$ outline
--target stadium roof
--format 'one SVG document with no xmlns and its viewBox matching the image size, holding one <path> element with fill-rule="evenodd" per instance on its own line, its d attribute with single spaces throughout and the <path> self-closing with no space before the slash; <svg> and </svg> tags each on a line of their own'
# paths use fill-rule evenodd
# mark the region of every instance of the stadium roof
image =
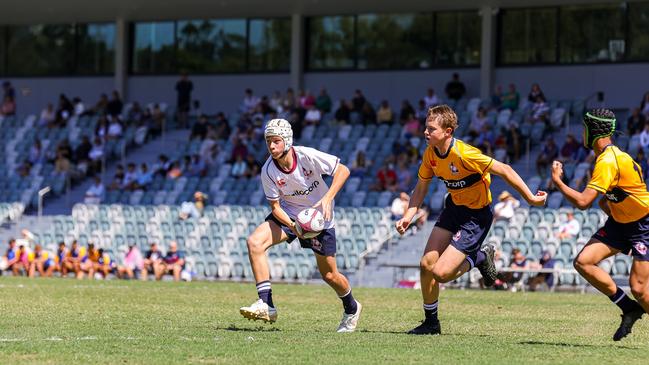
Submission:
<svg viewBox="0 0 649 365">
<path fill-rule="evenodd" d="M 389 12 L 393 13 L 419 11 L 474 9 L 481 6 L 508 7 L 525 7 L 597 3 L 597 0 L 455 0 L 351 0 L 203 0 L 66 0 L 20 0 L 5 5 L 0 13 L 0 24 L 23 24 L 113 21 L 118 18 L 129 20 L 154 20 L 204 18 L 253 17 L 288 16 L 292 14 L 314 15 L 321 14 L 348 14 L 372 12 Z"/>
</svg>

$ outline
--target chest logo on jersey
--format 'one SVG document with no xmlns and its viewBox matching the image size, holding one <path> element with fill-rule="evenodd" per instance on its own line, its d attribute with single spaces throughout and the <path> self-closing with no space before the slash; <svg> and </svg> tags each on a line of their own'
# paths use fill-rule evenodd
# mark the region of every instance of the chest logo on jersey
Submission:
<svg viewBox="0 0 649 365">
<path fill-rule="evenodd" d="M 645 244 L 641 243 L 636 243 L 634 246 L 635 249 L 642 255 L 646 255 L 647 251 L 647 248 Z"/>
<path fill-rule="evenodd" d="M 608 201 L 615 203 L 619 203 L 626 199 L 629 195 L 629 194 L 620 188 L 616 187 L 606 193 L 605 196 Z"/>
<path fill-rule="evenodd" d="M 313 190 L 319 186 L 320 182 L 318 181 L 314 181 L 309 187 L 304 190 L 296 190 L 289 196 L 298 196 L 302 195 L 305 196 L 310 194 Z"/>
<path fill-rule="evenodd" d="M 435 159 L 431 159 L 430 163 L 432 168 L 436 168 L 437 166 L 436 160 Z"/>
<path fill-rule="evenodd" d="M 281 188 L 285 186 L 286 186 L 287 183 L 286 180 L 280 177 L 278 177 L 276 182 L 277 186 Z"/>
<path fill-rule="evenodd" d="M 449 168 L 451 172 L 451 174 L 456 175 L 459 173 L 459 169 L 451 162 L 449 165 Z"/>
<path fill-rule="evenodd" d="M 313 175 L 313 171 L 312 170 L 308 170 L 308 171 L 303 167 L 302 166 L 303 175 L 308 179 Z"/>
</svg>

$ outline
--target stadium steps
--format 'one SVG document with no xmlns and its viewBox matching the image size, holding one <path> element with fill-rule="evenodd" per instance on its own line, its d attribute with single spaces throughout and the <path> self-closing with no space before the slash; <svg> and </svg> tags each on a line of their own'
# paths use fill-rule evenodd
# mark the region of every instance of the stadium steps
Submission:
<svg viewBox="0 0 649 365">
<path fill-rule="evenodd" d="M 168 151 L 181 143 L 186 143 L 189 137 L 190 130 L 173 130 L 166 133 L 164 140 L 160 138 L 148 143 L 132 152 L 126 156 L 126 163 L 132 162 L 137 164 L 145 162 L 150 165 L 157 161 L 157 158 L 161 151 Z M 68 193 L 62 196 L 48 200 L 46 195 L 47 204 L 44 204 L 44 208 L 43 212 L 45 215 L 60 214 L 70 215 L 74 204 L 83 202 L 85 193 L 93 182 L 91 178 L 81 184 L 76 186 Z M 104 185 L 108 185 L 115 173 L 117 165 L 123 162 L 120 160 L 109 161 L 106 171 L 102 180 Z"/>
</svg>

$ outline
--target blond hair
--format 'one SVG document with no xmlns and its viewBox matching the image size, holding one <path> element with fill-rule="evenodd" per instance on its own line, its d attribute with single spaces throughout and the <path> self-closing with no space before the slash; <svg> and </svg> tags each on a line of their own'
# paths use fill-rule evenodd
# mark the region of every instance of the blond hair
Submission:
<svg viewBox="0 0 649 365">
<path fill-rule="evenodd" d="M 435 119 L 440 118 L 439 122 L 440 126 L 444 129 L 450 128 L 454 131 L 458 126 L 458 119 L 456 114 L 450 106 L 446 105 L 439 105 L 437 106 L 433 106 L 428 109 L 427 118 L 433 118 Z"/>
</svg>

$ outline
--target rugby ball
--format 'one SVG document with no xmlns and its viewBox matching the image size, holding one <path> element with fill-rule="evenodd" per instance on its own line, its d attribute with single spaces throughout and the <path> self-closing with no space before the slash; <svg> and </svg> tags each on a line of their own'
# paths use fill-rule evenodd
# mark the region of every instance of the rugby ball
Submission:
<svg viewBox="0 0 649 365">
<path fill-rule="evenodd" d="M 301 211 L 298 215 L 296 221 L 296 228 L 301 235 L 305 238 L 313 238 L 319 235 L 324 228 L 324 217 L 322 213 L 316 209 L 312 208 L 308 208 Z"/>
</svg>

